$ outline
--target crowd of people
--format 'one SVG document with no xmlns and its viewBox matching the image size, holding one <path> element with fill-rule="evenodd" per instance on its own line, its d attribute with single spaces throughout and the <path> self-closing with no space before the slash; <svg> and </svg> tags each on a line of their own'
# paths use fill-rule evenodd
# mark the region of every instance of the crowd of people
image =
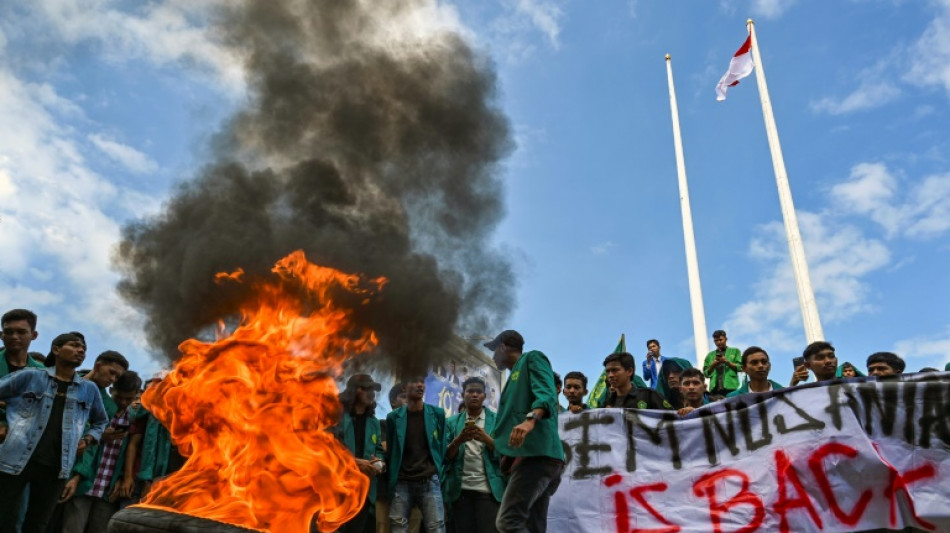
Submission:
<svg viewBox="0 0 950 533">
<path fill-rule="evenodd" d="M 388 392 L 391 411 L 382 421 L 375 416 L 377 393 L 383 388 L 368 374 L 351 375 L 339 397 L 344 411 L 334 433 L 353 455 L 358 469 L 370 479 L 370 487 L 358 514 L 340 528 L 341 532 L 545 532 L 548 502 L 557 489 L 565 466 L 557 419 L 561 412 L 577 413 L 600 407 L 676 410 L 682 417 L 705 404 L 733 396 L 781 389 L 783 385 L 769 379 L 771 364 L 767 351 L 754 345 L 742 351 L 729 345 L 725 331 L 713 332 L 716 349 L 708 354 L 701 369 L 680 358 L 664 357 L 657 339 L 647 341 L 648 352 L 637 375 L 634 356 L 627 352 L 610 353 L 604 360 L 603 382 L 588 393 L 589 378 L 577 370 L 566 373 L 562 381 L 542 351 L 524 351 L 524 338 L 514 330 L 505 330 L 486 344 L 498 369 L 509 371 L 496 412 L 486 406 L 487 383 L 477 376 L 464 379 L 458 413 L 446 418 L 443 408 L 425 403 L 425 375 L 396 385 Z M 1 317 L 3 347 L 0 351 L 0 533 L 105 533 L 110 517 L 124 506 L 138 502 L 149 491 L 151 483 L 179 469 L 184 463 L 166 429 L 139 404 L 143 391 L 164 379 L 161 373 L 144 383 L 123 355 L 111 350 L 100 353 L 89 370 L 79 370 L 86 358 L 86 341 L 79 331 L 55 336 L 47 355 L 29 351 L 37 335 L 37 316 L 29 310 L 13 309 Z M 853 363 L 839 363 L 832 344 L 821 341 L 808 344 L 788 386 L 795 386 L 813 375 L 817 381 L 865 375 Z M 896 354 L 881 351 L 866 358 L 867 375 L 882 376 L 904 373 L 906 363 Z M 568 404 L 563 408 L 557 399 L 562 393 Z"/>
<path fill-rule="evenodd" d="M 90 370 L 79 369 L 86 360 L 86 340 L 82 333 L 75 331 L 56 335 L 47 354 L 30 351 L 32 342 L 38 337 L 36 313 L 16 308 L 0 316 L 3 346 L 0 350 L 0 533 L 105 533 L 111 516 L 121 508 L 139 501 L 148 491 L 152 482 L 174 472 L 184 464 L 166 429 L 139 404 L 144 389 L 161 381 L 161 373 L 144 382 L 130 367 L 126 356 L 109 349 L 96 356 Z"/>
<path fill-rule="evenodd" d="M 463 398 L 458 414 L 445 418 L 442 408 L 424 403 L 425 383 L 423 377 L 393 387 L 389 392 L 391 411 L 383 421 L 374 417 L 376 393 L 382 386 L 365 373 L 351 376 L 341 397 L 345 413 L 341 439 L 355 456 L 360 469 L 372 479 L 372 488 L 359 514 L 340 530 L 353 533 L 440 531 L 467 533 L 545 531 L 548 502 L 558 487 L 565 464 L 556 418 L 562 412 L 578 413 L 594 408 L 674 409 L 682 417 L 701 406 L 730 397 L 781 389 L 783 385 L 769 378 L 772 363 L 766 350 L 755 345 L 743 350 L 728 346 L 726 331 L 718 330 L 712 335 L 716 348 L 705 357 L 702 370 L 684 359 L 663 356 L 657 339 L 647 341 L 648 353 L 641 366 L 642 377 L 637 374 L 634 356 L 627 352 L 615 352 L 605 357 L 602 391 L 589 392 L 589 378 L 579 371 L 570 371 L 560 378 L 543 352 L 523 350 L 524 338 L 515 330 L 506 330 L 486 344 L 498 368 L 510 370 L 496 412 L 485 405 L 486 383 L 476 376 L 462 382 Z M 817 381 L 866 376 L 851 362 L 839 364 L 833 344 L 821 340 L 807 345 L 788 386 L 807 381 L 812 373 Z M 893 352 L 877 352 L 866 358 L 867 375 L 880 377 L 905 373 L 905 361 Z M 562 393 L 568 406 L 560 406 L 558 398 Z"/>
</svg>

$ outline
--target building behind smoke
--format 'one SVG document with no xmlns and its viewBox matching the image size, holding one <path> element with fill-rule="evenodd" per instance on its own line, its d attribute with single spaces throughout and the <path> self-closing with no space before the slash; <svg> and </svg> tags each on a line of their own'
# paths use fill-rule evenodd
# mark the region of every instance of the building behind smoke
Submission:
<svg viewBox="0 0 950 533">
<path fill-rule="evenodd" d="M 481 341 L 471 342 L 454 334 L 452 338 L 445 346 L 442 363 L 433 364 L 428 370 L 425 381 L 426 385 L 425 402 L 443 408 L 449 417 L 457 412 L 462 400 L 462 390 L 461 385 L 469 377 L 481 377 L 486 383 L 486 396 L 485 405 L 496 411 L 505 377 L 480 345 Z M 369 373 L 383 387 L 377 395 L 376 417 L 383 418 L 391 411 L 389 400 L 389 391 L 399 383 L 390 371 L 382 370 L 352 369 L 338 379 L 338 385 L 342 390 L 348 377 L 357 371 Z"/>
</svg>

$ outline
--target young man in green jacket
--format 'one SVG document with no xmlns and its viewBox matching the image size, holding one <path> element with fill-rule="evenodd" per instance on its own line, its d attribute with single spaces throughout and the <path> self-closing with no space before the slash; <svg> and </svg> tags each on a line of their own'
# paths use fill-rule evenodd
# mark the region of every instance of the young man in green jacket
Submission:
<svg viewBox="0 0 950 533">
<path fill-rule="evenodd" d="M 391 497 L 389 517 L 392 533 L 407 533 L 412 507 L 419 507 L 422 514 L 422 528 L 428 532 L 445 532 L 443 500 L 440 481 L 446 449 L 444 412 L 439 406 L 424 404 L 425 384 L 423 377 L 419 377 L 406 384 L 408 404 L 387 414 L 387 463 L 389 471 L 389 486 Z"/>
<path fill-rule="evenodd" d="M 366 533 L 375 532 L 375 509 L 377 478 L 384 471 L 383 455 L 384 457 L 383 438 L 380 422 L 375 416 L 376 400 L 375 393 L 381 390 L 381 385 L 376 383 L 369 374 L 355 374 L 350 377 L 344 390 L 340 395 L 340 400 L 343 407 L 343 415 L 336 432 L 338 438 L 354 456 L 358 469 L 370 479 L 370 487 L 359 513 L 338 529 L 339 533 Z"/>
<path fill-rule="evenodd" d="M 736 390 L 726 396 L 733 397 L 752 392 L 764 392 L 781 389 L 784 386 L 774 381 L 768 379 L 771 367 L 769 356 L 764 349 L 756 346 L 751 346 L 744 351 L 741 356 L 742 370 L 750 379 Z"/>
<path fill-rule="evenodd" d="M 3 346 L 0 350 L 0 378 L 11 373 L 26 368 L 44 368 L 43 364 L 28 356 L 31 342 L 39 336 L 36 330 L 37 316 L 31 311 L 24 309 L 14 309 L 3 314 L 0 320 L 0 338 L 2 338 Z"/>
<path fill-rule="evenodd" d="M 449 418 L 446 423 L 448 445 L 446 455 L 443 491 L 447 507 L 451 510 L 451 517 L 455 527 L 455 533 L 496 533 L 495 522 L 506 484 L 500 472 L 499 457 L 495 451 L 494 440 L 489 436 L 496 424 L 496 413 L 483 406 L 486 396 L 486 384 L 480 377 L 470 377 L 462 385 L 465 411 Z"/>
<path fill-rule="evenodd" d="M 716 330 L 712 336 L 717 349 L 708 353 L 704 361 L 703 372 L 710 380 L 710 395 L 723 397 L 739 388 L 738 371 L 741 367 L 741 353 L 737 348 L 727 347 L 727 338 L 725 330 Z"/>
<path fill-rule="evenodd" d="M 497 529 L 502 533 L 523 531 L 546 532 L 548 503 L 559 486 L 564 466 L 564 455 L 558 432 L 557 405 L 552 367 L 546 356 L 539 351 L 523 352 L 524 339 L 516 330 L 505 330 L 484 346 L 493 351 L 493 359 L 499 369 L 511 369 L 501 396 L 495 429 L 492 433 L 496 449 L 504 458 L 502 463 L 503 471 L 511 472 L 496 522 Z"/>
</svg>

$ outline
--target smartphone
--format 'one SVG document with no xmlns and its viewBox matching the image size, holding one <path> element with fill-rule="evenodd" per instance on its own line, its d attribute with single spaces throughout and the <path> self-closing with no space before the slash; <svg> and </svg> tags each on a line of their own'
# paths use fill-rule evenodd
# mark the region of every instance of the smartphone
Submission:
<svg viewBox="0 0 950 533">
<path fill-rule="evenodd" d="M 793 368 L 796 369 L 804 364 L 805 361 L 803 356 L 799 356 L 794 358 L 793 359 Z"/>
<path fill-rule="evenodd" d="M 467 421 L 466 419 L 465 425 L 467 428 L 470 427 L 474 426 L 476 424 L 476 420 L 472 419 L 468 419 Z"/>
</svg>

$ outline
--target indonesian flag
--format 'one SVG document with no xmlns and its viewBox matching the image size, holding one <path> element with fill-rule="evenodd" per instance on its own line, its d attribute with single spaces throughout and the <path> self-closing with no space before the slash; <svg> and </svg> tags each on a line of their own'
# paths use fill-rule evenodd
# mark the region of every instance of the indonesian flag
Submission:
<svg viewBox="0 0 950 533">
<path fill-rule="evenodd" d="M 729 68 L 723 76 L 716 87 L 717 101 L 722 101 L 726 99 L 727 88 L 738 84 L 740 80 L 748 76 L 752 73 L 754 66 L 752 59 L 751 48 L 751 34 L 736 52 L 730 62 Z"/>
</svg>

